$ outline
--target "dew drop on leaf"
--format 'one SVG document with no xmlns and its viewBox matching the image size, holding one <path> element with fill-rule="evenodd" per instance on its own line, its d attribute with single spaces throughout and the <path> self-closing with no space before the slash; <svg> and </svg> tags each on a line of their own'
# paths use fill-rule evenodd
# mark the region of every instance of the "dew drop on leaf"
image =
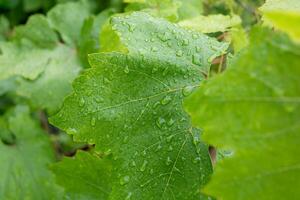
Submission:
<svg viewBox="0 0 300 200">
<path fill-rule="evenodd" d="M 182 90 L 183 97 L 184 96 L 189 96 L 192 92 L 194 87 L 192 86 L 185 86 Z"/>
<path fill-rule="evenodd" d="M 166 162 L 165 163 L 168 167 L 172 162 L 172 161 L 168 155 Z"/>
<path fill-rule="evenodd" d="M 94 117 L 92 117 L 91 120 L 91 126 L 95 126 L 96 122 L 96 118 Z"/>
<path fill-rule="evenodd" d="M 129 69 L 127 65 L 124 70 L 124 71 L 127 75 L 129 73 Z"/>
<path fill-rule="evenodd" d="M 81 99 L 80 97 L 79 106 L 82 107 L 85 105 L 85 101 L 83 97 Z"/>
<path fill-rule="evenodd" d="M 127 175 L 121 178 L 120 179 L 120 185 L 124 185 L 128 183 L 129 183 L 130 179 L 130 176 Z"/>
<path fill-rule="evenodd" d="M 161 104 L 164 105 L 166 105 L 171 102 L 172 99 L 171 96 L 167 96 L 169 95 L 165 96 L 161 101 Z"/>
<path fill-rule="evenodd" d="M 189 40 L 188 39 L 184 39 L 182 44 L 185 46 L 187 46 L 189 44 Z"/>
<path fill-rule="evenodd" d="M 130 200 L 132 195 L 132 192 L 129 192 L 125 199 L 126 200 Z"/>
<path fill-rule="evenodd" d="M 183 51 L 182 50 L 178 50 L 177 52 L 176 50 L 176 56 L 178 57 L 182 57 L 183 55 Z"/>
<path fill-rule="evenodd" d="M 148 163 L 147 159 L 146 161 L 145 159 L 144 161 L 141 167 L 140 166 L 140 171 L 143 172 L 144 172 Z"/>
<path fill-rule="evenodd" d="M 192 57 L 192 63 L 196 65 L 202 65 L 202 62 L 200 58 L 197 54 L 194 54 Z"/>
<path fill-rule="evenodd" d="M 171 117 L 167 123 L 167 124 L 170 128 L 174 123 L 175 122 Z"/>
<path fill-rule="evenodd" d="M 164 124 L 166 123 L 165 119 L 161 117 L 159 117 L 156 121 L 156 126 L 157 124 L 158 128 L 162 129 Z"/>
<path fill-rule="evenodd" d="M 202 159 L 200 157 L 196 157 L 195 159 L 194 157 L 193 163 L 197 163 Z"/>
</svg>

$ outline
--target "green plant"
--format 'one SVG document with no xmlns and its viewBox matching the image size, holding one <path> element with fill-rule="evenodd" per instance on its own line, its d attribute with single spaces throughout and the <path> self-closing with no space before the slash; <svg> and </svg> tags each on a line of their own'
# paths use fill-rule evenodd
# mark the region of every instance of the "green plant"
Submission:
<svg viewBox="0 0 300 200">
<path fill-rule="evenodd" d="M 24 25 L 9 26 L 17 22 L 6 14 L 0 18 L 0 140 L 0 199 L 108 199 L 112 200 L 167 199 L 191 200 L 196 199 L 299 199 L 299 168 L 299 98 L 300 90 L 299 3 L 294 0 L 284 2 L 269 0 L 258 9 L 260 2 L 245 2 L 221 0 L 209 6 L 210 1 L 152 0 L 127 0 L 122 3 L 115 1 L 99 5 L 93 1 L 61 2 L 57 4 L 53 1 L 42 13 L 32 14 Z"/>
</svg>

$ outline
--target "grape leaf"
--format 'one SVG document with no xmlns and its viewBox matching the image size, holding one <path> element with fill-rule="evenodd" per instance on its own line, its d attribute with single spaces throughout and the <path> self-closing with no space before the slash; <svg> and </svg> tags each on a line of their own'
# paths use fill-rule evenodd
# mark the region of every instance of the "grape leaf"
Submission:
<svg viewBox="0 0 300 200">
<path fill-rule="evenodd" d="M 82 54 L 96 52 L 99 47 L 97 35 L 102 25 L 111 12 L 106 12 L 102 13 L 86 26 L 82 27 L 87 15 L 91 16 L 85 4 L 81 2 L 76 3 L 72 2 L 70 3 L 62 4 L 55 7 L 49 12 L 47 17 L 40 15 L 31 16 L 26 24 L 15 29 L 15 34 L 12 41 L 1 44 L 2 55 L 0 55 L 0 81 L 5 84 L 5 88 L 1 89 L 1 93 L 6 92 L 10 89 L 14 89 L 18 95 L 25 98 L 33 108 L 46 109 L 50 113 L 54 113 L 60 107 L 62 100 L 71 90 L 71 82 L 77 75 L 86 62 L 86 57 Z M 18 76 L 18 83 L 17 87 L 9 87 L 14 76 Z M 56 31 L 62 35 L 64 41 L 59 41 Z M 81 39 L 79 39 L 81 28 L 84 32 Z M 76 26 L 73 26 L 75 20 L 77 20 Z M 78 17 L 76 12 L 82 13 Z M 72 10 L 72 14 L 68 14 L 70 10 Z"/>
<path fill-rule="evenodd" d="M 79 55 L 85 67 L 88 67 L 89 65 L 87 60 L 87 56 L 88 54 L 97 52 L 100 48 L 99 40 L 99 36 L 103 26 L 109 18 L 114 12 L 114 10 L 112 9 L 108 9 L 103 11 L 96 16 L 91 16 L 85 20 L 83 25 L 81 29 L 80 37 L 78 47 L 79 45 Z"/>
<path fill-rule="evenodd" d="M 291 11 L 298 12 L 300 9 L 300 2 L 297 0 L 266 0 L 265 4 L 263 4 L 260 8 L 260 10 L 264 12 L 265 11 L 289 11 L 287 12 Z"/>
<path fill-rule="evenodd" d="M 200 16 L 202 15 L 193 18 L 184 20 L 179 22 L 180 26 L 204 33 L 223 32 L 227 31 L 230 28 L 241 24 L 241 20 L 239 16 L 235 15 L 231 16 L 219 14 L 215 14 L 217 15 Z"/>
<path fill-rule="evenodd" d="M 255 28 L 252 33 L 250 44 L 233 63 L 225 73 L 208 82 L 204 85 L 186 101 L 186 108 L 192 117 L 193 124 L 203 127 L 204 131 L 203 138 L 209 143 L 221 148 L 234 150 L 233 156 L 222 161 L 217 166 L 211 181 L 204 189 L 205 193 L 212 195 L 220 199 L 228 200 L 235 199 L 247 200 L 258 199 L 298 199 L 300 195 L 299 187 L 300 183 L 299 135 L 300 129 L 299 123 L 300 115 L 299 97 L 300 93 L 300 70 L 299 66 L 300 56 L 300 48 L 291 43 L 286 37 L 267 29 L 261 29 Z"/>
<path fill-rule="evenodd" d="M 278 29 L 286 32 L 293 38 L 298 41 L 300 41 L 300 13 L 299 15 L 300 9 L 300 1 L 294 0 L 283 1 L 273 0 L 268 0 L 260 9 L 263 13 L 263 17 L 264 21 L 268 24 L 270 24 Z"/>
<path fill-rule="evenodd" d="M 16 33 L 12 41 L 1 44 L 2 55 L 0 55 L 0 78 L 3 82 L 8 81 L 17 76 L 20 77 L 17 87 L 12 88 L 17 90 L 17 94 L 27 98 L 30 103 L 33 107 L 45 108 L 51 113 L 56 111 L 59 107 L 64 96 L 70 92 L 71 88 L 70 82 L 77 76 L 81 67 L 79 60 L 72 48 L 58 42 L 55 32 L 50 27 L 45 17 L 40 15 L 36 15 L 31 17 L 26 25 L 16 28 Z"/>
<path fill-rule="evenodd" d="M 52 26 L 55 30 L 59 31 L 62 36 L 63 40 L 68 44 L 77 44 L 80 39 L 80 31 L 84 22 L 85 19 L 90 15 L 88 5 L 80 1 L 81 2 L 71 2 L 63 4 L 59 4 L 48 12 L 47 16 Z"/>
<path fill-rule="evenodd" d="M 52 166 L 52 170 L 56 175 L 56 180 L 60 185 L 65 186 L 65 190 L 67 199 L 93 199 L 98 200 L 107 199 L 108 196 L 111 190 L 110 180 L 111 166 L 109 160 L 100 159 L 94 156 L 89 153 L 78 151 L 75 158 L 71 158 L 65 157 L 61 162 L 57 163 Z"/>
<path fill-rule="evenodd" d="M 142 1 L 136 0 L 134 1 L 127 1 L 127 3 L 130 3 L 125 9 L 126 12 L 137 11 L 141 11 L 146 12 L 154 16 L 158 17 L 162 17 L 170 21 L 177 21 L 179 16 L 178 15 L 178 9 L 180 6 L 180 2 L 179 2 L 175 0 L 144 0 Z"/>
<path fill-rule="evenodd" d="M 202 0 L 179 0 L 181 4 L 178 10 L 179 18 L 181 20 L 190 18 L 195 17 L 201 14 L 202 14 L 203 10 L 203 4 Z"/>
<path fill-rule="evenodd" d="M 8 127 L 3 126 L 1 123 L 0 136 L 0 150 L 1 154 L 0 161 L 0 199 L 61 199 L 62 195 L 62 189 L 55 184 L 54 177 L 52 173 L 47 168 L 50 163 L 54 162 L 55 159 L 53 149 L 49 140 L 45 132 L 43 132 L 39 126 L 30 116 L 29 109 L 25 106 L 17 106 L 8 117 Z M 4 135 L 11 136 L 10 137 L 4 137 Z"/>
<path fill-rule="evenodd" d="M 208 198 L 199 193 L 199 188 L 206 183 L 211 172 L 211 165 L 206 145 L 200 141 L 198 130 L 192 128 L 188 117 L 181 107 L 182 99 L 204 78 L 209 68 L 209 61 L 224 52 L 228 46 L 204 35 L 198 33 L 187 31 L 162 19 L 154 18 L 145 13 L 136 12 L 129 15 L 113 17 L 111 21 L 113 29 L 120 38 L 120 40 L 128 49 L 128 54 L 118 52 L 91 54 L 89 61 L 92 67 L 76 79 L 73 84 L 74 92 L 66 98 L 62 110 L 49 120 L 55 125 L 73 135 L 74 140 L 96 144 L 96 150 L 105 154 L 112 154 L 114 159 L 112 175 L 112 191 L 108 199 L 198 199 Z"/>
<path fill-rule="evenodd" d="M 25 39 L 29 40 L 35 45 L 38 47 L 45 48 L 49 48 L 53 47 L 58 43 L 58 39 L 56 34 L 54 30 L 50 27 L 49 23 L 46 17 L 42 15 L 38 14 L 36 15 L 32 15 L 28 20 L 26 24 L 27 25 L 20 26 L 15 29 L 15 39 L 20 41 L 21 42 Z"/>
</svg>

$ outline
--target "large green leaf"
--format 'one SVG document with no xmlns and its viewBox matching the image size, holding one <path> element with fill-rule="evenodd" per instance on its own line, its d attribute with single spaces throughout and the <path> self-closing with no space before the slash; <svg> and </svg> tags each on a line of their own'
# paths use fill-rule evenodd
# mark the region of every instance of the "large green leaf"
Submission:
<svg viewBox="0 0 300 200">
<path fill-rule="evenodd" d="M 110 154 L 114 157 L 112 181 L 112 191 L 108 199 L 205 199 L 206 197 L 200 194 L 199 190 L 207 181 L 212 169 L 206 145 L 201 142 L 199 132 L 191 126 L 189 119 L 182 108 L 182 101 L 200 81 L 204 79 L 209 69 L 209 64 L 212 59 L 225 51 L 228 46 L 201 34 L 187 31 L 161 19 L 154 18 L 147 14 L 138 12 L 122 17 L 115 17 L 111 20 L 113 29 L 119 36 L 121 41 L 128 49 L 128 54 L 114 52 L 106 53 L 92 54 L 89 60 L 92 67 L 77 78 L 73 84 L 74 92 L 67 98 L 61 111 L 51 119 L 52 123 L 73 135 L 75 140 L 96 144 L 96 150 L 105 154 Z"/>
<path fill-rule="evenodd" d="M 30 116 L 29 109 L 24 106 L 17 106 L 8 117 L 8 127 L 4 126 L 0 123 L 0 185 L 0 199 L 61 199 L 62 195 L 62 189 L 57 186 L 54 181 L 54 177 L 51 172 L 47 169 L 48 165 L 55 160 L 53 148 L 46 134 Z"/>
<path fill-rule="evenodd" d="M 198 91 L 187 100 L 186 107 L 192 118 L 193 124 L 204 128 L 204 136 L 207 142 L 222 148 L 234 150 L 233 156 L 222 161 L 217 166 L 211 181 L 203 191 L 220 199 L 229 200 L 235 199 L 246 200 L 260 199 L 265 200 L 298 199 L 300 195 L 300 159 L 299 155 L 300 135 L 299 116 L 300 110 L 299 102 L 300 90 L 300 70 L 299 66 L 300 58 L 300 48 L 292 44 L 286 37 L 264 29 L 255 29 L 252 33 L 250 46 L 236 59 L 226 72 L 201 86 Z"/>
</svg>

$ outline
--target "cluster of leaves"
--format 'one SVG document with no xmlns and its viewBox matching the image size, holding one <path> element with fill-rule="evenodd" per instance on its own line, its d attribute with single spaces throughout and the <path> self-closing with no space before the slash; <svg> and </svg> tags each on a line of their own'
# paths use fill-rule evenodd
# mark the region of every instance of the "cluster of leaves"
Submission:
<svg viewBox="0 0 300 200">
<path fill-rule="evenodd" d="M 0 18 L 0 183 L 0 199 L 108 199 L 112 200 L 163 199 L 191 200 L 196 199 L 297 199 L 300 195 L 298 188 L 300 184 L 300 162 L 298 154 L 299 135 L 300 53 L 300 5 L 298 0 L 269 0 L 262 6 L 263 1 L 203 0 L 126 0 L 96 1 L 92 0 L 70 1 L 53 0 L 41 1 L 0 1 L 0 9 L 4 11 Z M 207 145 L 217 146 L 219 154 L 216 162 Z M 248 42 L 248 29 L 251 33 Z"/>
</svg>

